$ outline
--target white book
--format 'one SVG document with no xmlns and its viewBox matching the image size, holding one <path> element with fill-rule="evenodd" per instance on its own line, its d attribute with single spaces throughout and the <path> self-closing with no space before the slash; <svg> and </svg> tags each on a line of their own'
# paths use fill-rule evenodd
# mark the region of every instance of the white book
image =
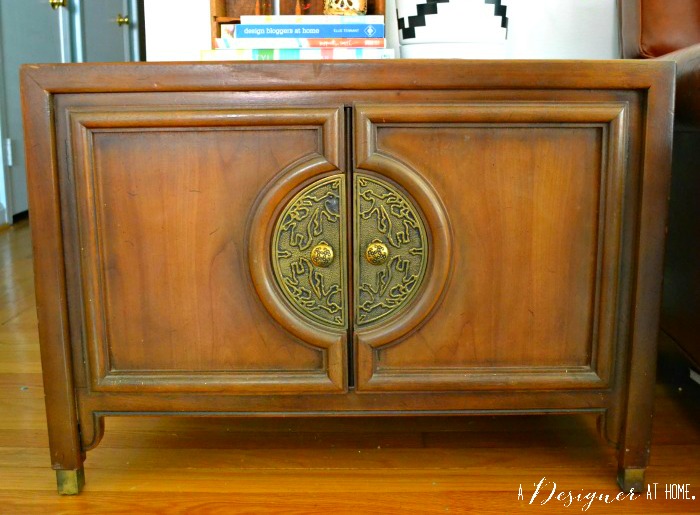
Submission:
<svg viewBox="0 0 700 515">
<path fill-rule="evenodd" d="M 393 49 L 364 48 L 294 48 L 292 49 L 230 49 L 202 50 L 201 55 L 201 60 L 206 61 L 277 60 L 338 60 L 361 59 L 395 59 L 395 53 Z"/>
<path fill-rule="evenodd" d="M 281 37 L 279 38 L 216 38 L 215 45 L 217 49 L 234 49 L 238 48 L 247 49 L 254 49 L 261 48 L 265 49 L 284 48 L 386 48 L 386 38 L 293 38 Z"/>
<path fill-rule="evenodd" d="M 308 25 L 329 24 L 354 24 L 358 23 L 371 24 L 385 24 L 384 15 L 350 15 L 346 16 L 342 15 L 241 15 L 240 20 L 242 25 L 281 24 L 304 24 Z"/>
</svg>

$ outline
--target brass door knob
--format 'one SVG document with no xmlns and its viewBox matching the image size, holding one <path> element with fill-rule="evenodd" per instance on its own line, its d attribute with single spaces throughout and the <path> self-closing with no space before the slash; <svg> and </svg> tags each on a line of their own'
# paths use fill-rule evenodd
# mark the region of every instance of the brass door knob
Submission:
<svg viewBox="0 0 700 515">
<path fill-rule="evenodd" d="M 120 26 L 128 25 L 129 23 L 129 19 L 128 15 L 124 17 L 120 12 L 117 16 L 116 21 L 117 25 Z"/>
<path fill-rule="evenodd" d="M 324 268 L 329 266 L 332 262 L 334 258 L 334 253 L 332 247 L 325 242 L 321 242 L 312 249 L 310 258 L 314 266 Z"/>
<path fill-rule="evenodd" d="M 379 265 L 384 264 L 387 260 L 389 255 L 389 251 L 387 246 L 379 240 L 375 239 L 368 246 L 365 253 L 365 257 L 368 262 L 373 265 Z"/>
<path fill-rule="evenodd" d="M 49 0 L 49 3 L 52 8 L 52 9 L 56 10 L 60 7 L 65 7 L 66 5 L 66 0 Z"/>
</svg>

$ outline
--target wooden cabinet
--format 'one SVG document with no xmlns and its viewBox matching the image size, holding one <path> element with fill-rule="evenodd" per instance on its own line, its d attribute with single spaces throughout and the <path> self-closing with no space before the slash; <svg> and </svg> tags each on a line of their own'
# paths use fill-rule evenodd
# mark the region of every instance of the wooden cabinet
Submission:
<svg viewBox="0 0 700 515">
<path fill-rule="evenodd" d="M 100 442 L 103 418 L 111 414 L 346 415 L 438 413 L 596 412 L 603 418 L 602 433 L 619 447 L 620 486 L 640 491 L 648 458 L 671 136 L 672 64 L 661 62 L 521 62 L 404 61 L 393 63 L 261 63 L 253 64 L 28 66 L 22 74 L 41 343 L 52 459 L 62 493 L 78 493 L 84 454 Z"/>
</svg>

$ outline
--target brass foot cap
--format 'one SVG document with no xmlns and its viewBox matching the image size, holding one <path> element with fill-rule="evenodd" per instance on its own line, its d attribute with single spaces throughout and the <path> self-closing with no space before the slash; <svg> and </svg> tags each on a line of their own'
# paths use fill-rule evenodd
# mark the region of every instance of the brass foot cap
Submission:
<svg viewBox="0 0 700 515">
<path fill-rule="evenodd" d="M 646 468 L 625 468 L 618 471 L 618 484 L 623 491 L 628 492 L 634 490 L 634 493 L 641 493 L 645 491 L 646 487 L 644 480 L 645 472 Z"/>
<path fill-rule="evenodd" d="M 81 468 L 76 470 L 56 470 L 57 485 L 58 493 L 62 495 L 75 495 L 79 494 L 83 487 L 85 482 L 84 473 L 84 469 Z"/>
</svg>

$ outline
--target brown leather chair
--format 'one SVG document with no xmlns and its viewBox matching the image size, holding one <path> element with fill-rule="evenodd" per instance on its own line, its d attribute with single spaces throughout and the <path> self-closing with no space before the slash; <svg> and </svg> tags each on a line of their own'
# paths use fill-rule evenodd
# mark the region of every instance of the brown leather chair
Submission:
<svg viewBox="0 0 700 515">
<path fill-rule="evenodd" d="M 661 329 L 676 342 L 691 359 L 696 367 L 700 366 L 700 0 L 618 0 L 621 24 L 621 45 L 624 58 L 655 58 L 677 61 L 677 79 L 672 179 L 661 323 Z"/>
</svg>

